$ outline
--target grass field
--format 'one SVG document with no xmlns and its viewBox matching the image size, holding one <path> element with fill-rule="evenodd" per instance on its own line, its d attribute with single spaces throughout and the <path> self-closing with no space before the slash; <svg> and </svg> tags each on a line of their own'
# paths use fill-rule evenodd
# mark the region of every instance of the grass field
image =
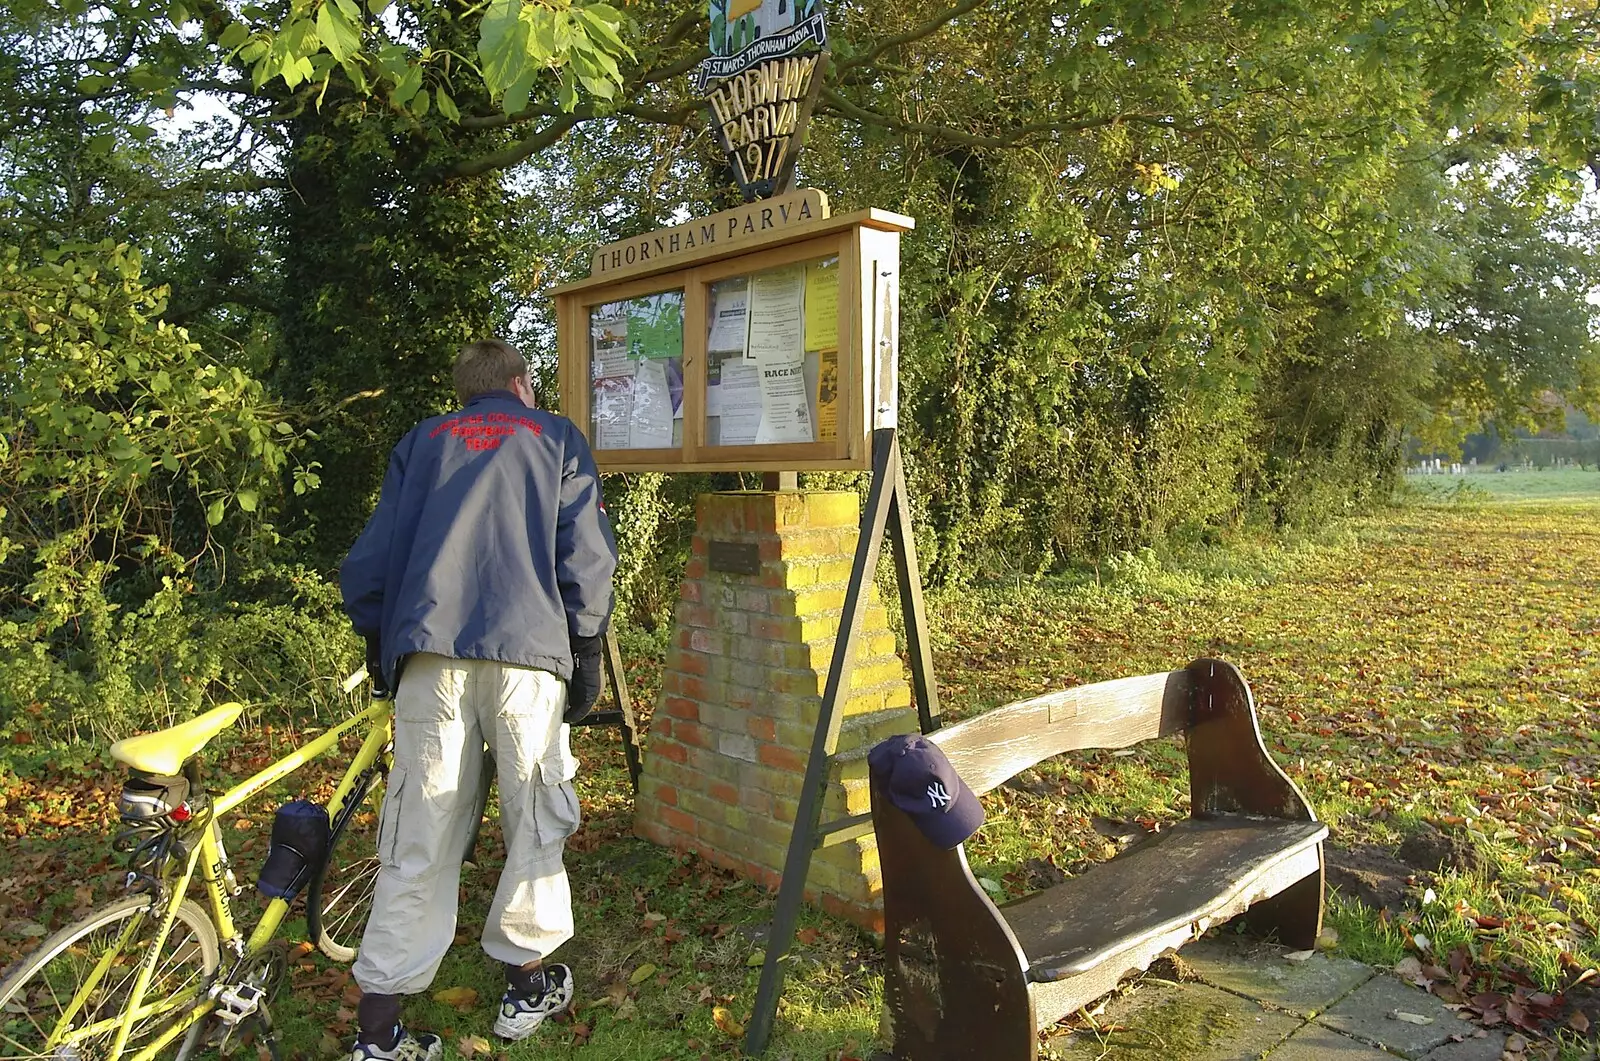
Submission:
<svg viewBox="0 0 1600 1061">
<path fill-rule="evenodd" d="M 1420 876 L 1385 918 L 1336 894 L 1328 917 L 1344 954 L 1387 965 L 1408 954 L 1441 961 L 1456 951 L 1486 986 L 1511 987 L 1521 978 L 1580 1003 L 1600 958 L 1600 790 L 1596 716 L 1600 703 L 1600 472 L 1477 474 L 1460 490 L 1446 477 L 1413 477 L 1414 501 L 1294 545 L 1244 544 L 1167 562 L 1150 554 L 1125 556 L 1093 577 L 940 594 L 933 602 L 936 667 L 949 715 L 957 719 L 1007 701 L 1082 682 L 1170 668 L 1207 654 L 1235 661 L 1254 686 L 1268 745 L 1331 827 L 1337 849 L 1389 855 L 1414 836 L 1441 834 L 1458 854 L 1437 878 Z M 585 825 L 568 855 L 579 935 L 561 956 L 576 968 L 581 1006 L 575 1020 L 497 1054 L 507 1059 L 567 1058 L 624 1061 L 732 1056 L 756 986 L 755 960 L 773 901 L 763 890 L 630 837 L 630 797 L 618 750 L 605 734 L 580 738 Z M 1094 753 L 1047 765 L 988 796 L 989 821 L 969 850 L 977 872 L 1008 897 L 1107 856 L 1133 819 L 1173 820 L 1187 812 L 1181 745 L 1157 743 L 1128 756 Z M 0 872 L 0 962 L 28 948 L 36 932 L 117 891 L 121 880 L 107 848 L 109 799 L 120 781 L 98 747 L 0 749 L 0 813 L 10 856 Z M 846 1060 L 868 1056 L 876 1038 L 881 985 L 874 942 L 844 924 L 807 914 L 770 1058 Z M 434 986 L 476 992 L 477 1004 L 418 999 L 408 1019 L 444 1033 L 468 1057 L 487 1034 L 499 977 L 474 946 L 497 866 L 493 856 L 465 879 L 459 940 Z M 354 995 L 339 969 L 305 957 L 279 1010 L 289 1050 L 307 1059 L 334 1055 L 352 1028 Z M 241 772 L 294 735 L 254 732 L 228 749 L 223 764 Z M 647 702 L 655 679 L 649 641 L 635 640 L 632 680 Z M 265 848 L 259 827 L 232 834 L 238 861 L 249 874 Z M 1576 1033 L 1564 1032 L 1565 1056 L 1579 1057 Z"/>
<path fill-rule="evenodd" d="M 1478 471 L 1463 475 L 1424 475 L 1409 472 L 1405 482 L 1421 499 L 1514 503 L 1565 503 L 1600 498 L 1600 470 L 1563 469 L 1496 472 Z"/>
</svg>

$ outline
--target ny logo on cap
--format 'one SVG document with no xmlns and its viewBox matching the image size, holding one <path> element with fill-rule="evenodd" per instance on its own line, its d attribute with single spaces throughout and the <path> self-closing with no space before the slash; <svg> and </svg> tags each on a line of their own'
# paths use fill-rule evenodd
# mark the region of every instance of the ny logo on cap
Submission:
<svg viewBox="0 0 1600 1061">
<path fill-rule="evenodd" d="M 927 795 L 933 808 L 940 808 L 950 805 L 951 798 L 941 782 L 935 781 L 927 787 Z"/>
</svg>

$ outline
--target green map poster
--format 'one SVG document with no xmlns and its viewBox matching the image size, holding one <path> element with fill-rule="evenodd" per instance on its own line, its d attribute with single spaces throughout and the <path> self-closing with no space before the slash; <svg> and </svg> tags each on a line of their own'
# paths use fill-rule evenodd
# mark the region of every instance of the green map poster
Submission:
<svg viewBox="0 0 1600 1061">
<path fill-rule="evenodd" d="M 655 360 L 681 357 L 683 345 L 683 296 L 680 290 L 630 300 L 627 304 L 627 335 L 629 355 L 636 360 Z"/>
</svg>

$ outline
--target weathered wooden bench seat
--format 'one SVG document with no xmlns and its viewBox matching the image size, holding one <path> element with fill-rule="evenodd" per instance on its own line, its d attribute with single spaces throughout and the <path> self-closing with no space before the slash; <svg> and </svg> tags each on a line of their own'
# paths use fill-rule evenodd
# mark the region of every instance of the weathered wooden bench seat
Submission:
<svg viewBox="0 0 1600 1061">
<path fill-rule="evenodd" d="M 1069 750 L 1124 748 L 1154 737 L 1185 734 L 1192 815 L 1110 860 L 1043 891 L 997 908 L 973 877 L 962 849 L 939 850 L 873 785 L 872 813 L 882 867 L 885 920 L 885 997 L 897 1061 L 1035 1061 L 1040 1030 L 1115 987 L 1118 980 L 1222 921 L 1243 913 L 1250 928 L 1298 948 L 1311 948 L 1320 930 L 1323 900 L 1322 843 L 1328 831 L 1262 745 L 1250 692 L 1236 667 L 1204 658 L 1182 670 L 1088 685 L 1016 703 L 931 734 L 966 783 L 980 795 L 1042 760 Z"/>
</svg>

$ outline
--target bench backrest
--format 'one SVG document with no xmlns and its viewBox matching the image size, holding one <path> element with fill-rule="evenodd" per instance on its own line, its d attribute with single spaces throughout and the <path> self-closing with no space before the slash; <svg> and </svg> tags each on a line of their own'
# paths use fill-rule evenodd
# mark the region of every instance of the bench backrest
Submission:
<svg viewBox="0 0 1600 1061">
<path fill-rule="evenodd" d="M 1217 659 L 1198 659 L 1184 669 L 1081 686 L 1010 704 L 931 734 L 968 786 L 981 795 L 1048 757 L 1072 750 L 1123 748 L 1157 737 L 1185 732 L 1192 814 L 1198 816 L 1238 812 L 1297 820 L 1316 820 L 1302 794 L 1271 758 L 1262 741 L 1249 688 L 1235 666 Z"/>
<path fill-rule="evenodd" d="M 930 734 L 971 790 L 981 795 L 1025 769 L 1062 752 L 1089 749 L 1117 749 L 1188 729 L 1193 681 L 1188 669 L 1087 684 L 1003 706 Z"/>
</svg>

